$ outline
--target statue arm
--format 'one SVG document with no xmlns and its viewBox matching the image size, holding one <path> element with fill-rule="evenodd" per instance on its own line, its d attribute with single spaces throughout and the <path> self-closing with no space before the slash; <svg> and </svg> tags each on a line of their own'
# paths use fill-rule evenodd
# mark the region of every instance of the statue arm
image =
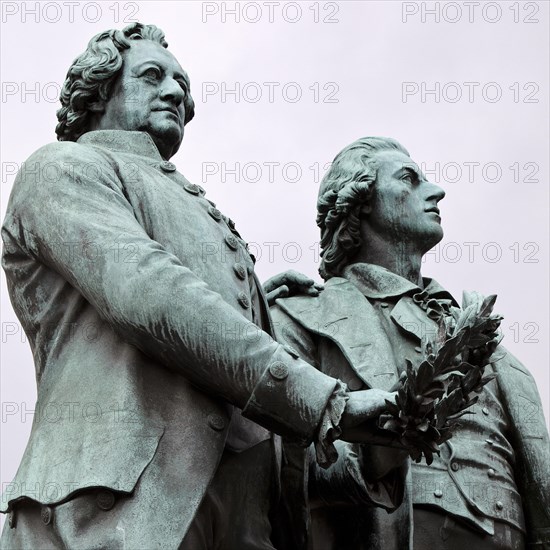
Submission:
<svg viewBox="0 0 550 550">
<path fill-rule="evenodd" d="M 243 414 L 272 430 L 306 444 L 312 441 L 336 384 L 335 380 L 319 372 L 302 360 L 292 356 L 262 330 L 255 339 L 240 338 L 238 334 L 245 334 L 251 323 L 176 257 L 151 238 L 137 220 L 109 158 L 92 148 L 68 142 L 47 145 L 28 159 L 29 166 L 53 163 L 59 168 L 57 177 L 45 180 L 42 169 L 31 173 L 21 171 L 15 182 L 3 236 L 17 243 L 26 253 L 47 268 L 58 273 L 83 296 L 122 338 L 156 361 L 178 372 L 204 391 L 222 398 L 243 409 Z M 123 249 L 126 245 L 137 251 L 137 262 L 121 262 L 111 250 L 114 244 Z M 71 245 L 93 243 L 100 254 L 89 255 L 75 252 Z M 213 321 L 222 326 L 238 327 L 234 332 L 208 331 L 208 323 Z M 96 170 L 85 170 L 91 164 L 95 164 Z"/>
<path fill-rule="evenodd" d="M 535 549 L 550 546 L 550 442 L 540 397 L 535 381 L 526 367 L 504 348 L 500 345 L 493 356 L 499 358 L 491 364 L 497 374 L 497 380 L 504 408 L 508 414 L 511 426 L 510 435 L 516 458 L 515 479 L 522 500 L 526 522 L 528 547 Z"/>
<path fill-rule="evenodd" d="M 314 447 L 310 445 L 307 461 L 309 498 L 312 506 L 346 504 L 376 505 L 391 511 L 397 508 L 403 500 L 405 484 L 408 468 L 408 452 L 378 445 L 351 443 L 339 440 L 334 443 L 338 456 L 338 460 L 327 468 L 323 468 L 318 464 Z M 318 336 L 311 333 L 278 306 L 274 305 L 271 309 L 273 323 L 278 341 L 295 351 L 305 360 L 317 368 L 321 368 L 321 361 L 319 355 Z"/>
</svg>

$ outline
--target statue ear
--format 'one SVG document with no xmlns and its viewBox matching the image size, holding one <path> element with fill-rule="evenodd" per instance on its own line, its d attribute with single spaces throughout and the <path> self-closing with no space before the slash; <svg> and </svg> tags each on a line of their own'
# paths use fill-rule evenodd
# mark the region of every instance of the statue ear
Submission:
<svg viewBox="0 0 550 550">
<path fill-rule="evenodd" d="M 372 211 L 372 207 L 370 203 L 371 202 L 365 202 L 361 207 L 360 212 L 360 216 L 363 217 L 367 217 Z"/>
<path fill-rule="evenodd" d="M 103 102 L 102 101 L 98 101 L 88 105 L 89 112 L 90 111 L 96 113 L 103 113 L 105 110 L 105 106 Z"/>
</svg>

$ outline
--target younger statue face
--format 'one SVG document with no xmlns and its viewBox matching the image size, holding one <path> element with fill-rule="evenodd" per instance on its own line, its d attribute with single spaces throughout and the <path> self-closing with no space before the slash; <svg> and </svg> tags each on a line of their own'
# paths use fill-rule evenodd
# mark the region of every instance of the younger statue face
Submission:
<svg viewBox="0 0 550 550">
<path fill-rule="evenodd" d="M 164 158 L 169 158 L 179 149 L 184 133 L 185 109 L 183 99 L 188 92 L 183 70 L 173 55 L 158 43 L 147 40 L 136 40 L 123 54 L 123 65 L 121 73 L 114 86 L 111 97 L 107 102 L 96 129 L 112 129 L 147 132 L 152 137 Z"/>
<path fill-rule="evenodd" d="M 441 188 L 427 181 L 417 165 L 408 156 L 397 150 L 386 150 L 376 153 L 376 159 L 379 164 L 373 195 L 365 209 L 364 223 L 368 225 L 367 235 L 374 231 L 388 240 L 411 244 L 423 253 L 429 250 L 443 238 L 440 214 L 436 204 L 446 195 Z"/>
</svg>

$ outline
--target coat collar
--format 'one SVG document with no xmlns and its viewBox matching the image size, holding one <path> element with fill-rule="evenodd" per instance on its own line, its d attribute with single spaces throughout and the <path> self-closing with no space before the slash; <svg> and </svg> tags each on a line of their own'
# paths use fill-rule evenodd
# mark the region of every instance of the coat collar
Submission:
<svg viewBox="0 0 550 550">
<path fill-rule="evenodd" d="M 336 344 L 359 377 L 370 387 L 388 390 L 396 383 L 398 375 L 391 348 L 377 314 L 372 306 L 352 283 L 342 278 L 336 277 L 330 279 L 318 297 L 300 296 L 277 300 L 277 305 L 291 317 L 311 332 L 328 338 Z"/>
<path fill-rule="evenodd" d="M 406 279 L 380 266 L 366 263 L 356 263 L 345 268 L 344 277 L 348 280 L 365 296 L 370 299 L 381 300 L 388 299 L 395 302 L 391 315 L 392 320 L 406 332 L 415 337 L 419 343 L 434 339 L 438 331 L 438 323 L 433 317 L 434 312 L 430 310 L 436 300 L 458 307 L 458 305 L 450 293 L 449 293 L 434 280 L 429 278 L 423 278 L 423 289 Z"/>
<path fill-rule="evenodd" d="M 398 301 L 392 312 L 392 319 L 407 332 L 422 341 L 426 335 L 427 319 L 420 307 L 413 302 L 412 295 L 423 291 L 419 287 L 382 267 L 371 264 L 354 264 L 344 271 L 345 278 L 335 277 L 329 280 L 318 297 L 300 296 L 277 300 L 277 305 L 308 330 L 332 340 L 339 348 L 359 377 L 370 387 L 389 390 L 398 379 L 398 372 L 390 342 L 377 312 L 373 306 L 365 297 L 379 300 L 393 298 Z M 432 279 L 424 279 L 425 290 L 433 298 L 453 300 L 451 295 Z"/>
<path fill-rule="evenodd" d="M 353 283 L 361 292 L 366 298 L 376 299 L 397 298 L 406 295 L 412 295 L 423 290 L 413 283 L 383 267 L 374 264 L 362 263 L 357 263 L 348 266 L 344 269 L 343 277 Z M 450 299 L 456 307 L 457 305 L 451 294 L 446 291 L 438 282 L 430 278 L 423 278 L 423 282 L 424 290 L 430 298 L 445 299 Z"/>
<path fill-rule="evenodd" d="M 164 160 L 160 154 L 157 147 L 149 134 L 145 132 L 137 131 L 113 130 L 94 130 L 84 134 L 76 141 L 80 144 L 99 146 L 117 152 L 137 155 L 159 161 Z"/>
</svg>

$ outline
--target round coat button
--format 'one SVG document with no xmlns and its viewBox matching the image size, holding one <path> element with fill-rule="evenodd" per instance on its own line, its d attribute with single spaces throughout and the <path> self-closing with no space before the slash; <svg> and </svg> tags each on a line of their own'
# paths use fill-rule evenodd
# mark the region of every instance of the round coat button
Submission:
<svg viewBox="0 0 550 550">
<path fill-rule="evenodd" d="M 503 503 L 501 501 L 497 501 L 495 505 L 498 510 L 502 510 L 504 507 Z"/>
<path fill-rule="evenodd" d="M 241 306 L 245 309 L 247 309 L 251 306 L 250 301 L 246 293 L 242 292 L 240 292 L 238 296 L 238 301 Z"/>
<path fill-rule="evenodd" d="M 184 185 L 184 189 L 188 192 L 194 195 L 199 195 L 200 193 L 200 189 L 197 185 L 187 182 Z"/>
<path fill-rule="evenodd" d="M 441 498 L 443 495 L 442 491 L 438 489 L 434 491 L 434 496 L 438 498 Z"/>
<path fill-rule="evenodd" d="M 383 308 L 388 308 L 388 306 L 389 304 L 385 302 L 381 302 L 380 305 Z"/>
<path fill-rule="evenodd" d="M 482 413 L 485 415 L 489 415 L 489 411 L 487 407 L 483 407 L 482 409 Z"/>
<path fill-rule="evenodd" d="M 236 237 L 232 234 L 227 234 L 225 237 L 225 241 L 229 248 L 233 250 L 237 250 L 238 246 L 238 241 Z"/>
<path fill-rule="evenodd" d="M 99 508 L 105 511 L 112 509 L 115 503 L 115 495 L 110 491 L 101 491 L 97 494 L 96 498 L 96 502 Z"/>
<path fill-rule="evenodd" d="M 451 469 L 456 472 L 457 471 L 459 470 L 459 466 L 456 462 L 452 462 L 451 465 Z"/>
<path fill-rule="evenodd" d="M 214 206 L 210 206 L 208 211 L 212 218 L 216 220 L 216 221 L 220 221 L 222 218 L 221 212 L 216 208 Z"/>
<path fill-rule="evenodd" d="M 245 267 L 241 264 L 239 263 L 235 263 L 233 267 L 235 273 L 239 279 L 244 280 L 246 277 L 246 271 Z"/>
<path fill-rule="evenodd" d="M 417 353 L 422 353 L 422 348 L 420 347 L 416 347 L 414 348 Z"/>
<path fill-rule="evenodd" d="M 176 171 L 176 165 L 171 162 L 167 161 L 163 161 L 160 165 L 161 169 L 165 172 L 172 172 Z"/>
<path fill-rule="evenodd" d="M 53 512 L 51 508 L 47 506 L 43 506 L 41 509 L 41 517 L 42 521 L 45 525 L 49 525 L 52 521 L 53 517 Z"/>
<path fill-rule="evenodd" d="M 224 419 L 221 415 L 213 413 L 208 416 L 208 417 L 207 421 L 209 426 L 210 427 L 216 431 L 222 431 L 225 427 L 226 423 Z"/>
<path fill-rule="evenodd" d="M 278 380 L 284 380 L 288 375 L 288 366 L 284 363 L 279 361 L 274 363 L 270 365 L 269 370 L 272 377 Z"/>
<path fill-rule="evenodd" d="M 494 469 L 492 468 L 490 468 L 487 473 L 488 477 L 492 478 L 493 477 L 494 477 L 496 473 Z"/>
</svg>

